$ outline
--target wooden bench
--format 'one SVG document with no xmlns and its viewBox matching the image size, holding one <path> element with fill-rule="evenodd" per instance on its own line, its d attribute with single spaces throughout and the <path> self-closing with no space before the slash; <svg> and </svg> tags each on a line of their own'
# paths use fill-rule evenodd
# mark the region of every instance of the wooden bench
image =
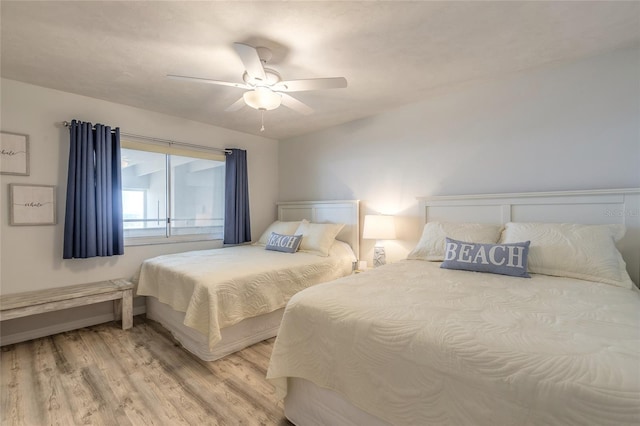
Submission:
<svg viewBox="0 0 640 426">
<path fill-rule="evenodd" d="M 133 326 L 133 284 L 123 279 L 117 279 L 85 284 L 5 295 L 0 295 L 0 321 L 75 307 L 113 300 L 116 320 L 122 319 L 122 329 L 126 330 Z"/>
</svg>

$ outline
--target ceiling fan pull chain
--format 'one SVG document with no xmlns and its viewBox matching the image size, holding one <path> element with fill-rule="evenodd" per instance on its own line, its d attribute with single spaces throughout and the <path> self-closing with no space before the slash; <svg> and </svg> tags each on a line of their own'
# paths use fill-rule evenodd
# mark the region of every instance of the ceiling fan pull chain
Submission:
<svg viewBox="0 0 640 426">
<path fill-rule="evenodd" d="M 264 123 L 264 109 L 263 109 L 259 112 L 261 112 L 261 127 L 260 131 L 263 132 L 265 130 Z"/>
</svg>

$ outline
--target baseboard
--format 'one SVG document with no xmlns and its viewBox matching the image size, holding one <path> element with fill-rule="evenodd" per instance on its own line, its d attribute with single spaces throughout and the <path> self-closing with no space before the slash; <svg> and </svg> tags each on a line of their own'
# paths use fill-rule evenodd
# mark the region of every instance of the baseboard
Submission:
<svg viewBox="0 0 640 426">
<path fill-rule="evenodd" d="M 114 313 L 99 315 L 100 316 L 87 317 L 72 321 L 56 324 L 51 326 L 34 329 L 24 332 L 0 336 L 0 346 L 8 345 L 51 335 L 72 330 L 104 323 L 114 321 L 115 317 Z M 146 313 L 146 305 L 133 307 L 133 316 Z"/>
</svg>

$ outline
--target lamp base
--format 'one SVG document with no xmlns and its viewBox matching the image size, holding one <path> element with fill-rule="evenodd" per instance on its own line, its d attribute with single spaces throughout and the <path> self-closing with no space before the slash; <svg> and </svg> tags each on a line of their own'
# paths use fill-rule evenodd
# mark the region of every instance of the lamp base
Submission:
<svg viewBox="0 0 640 426">
<path fill-rule="evenodd" d="M 381 266 L 386 264 L 386 256 L 385 252 L 384 247 L 379 246 L 375 246 L 374 249 L 374 254 L 373 261 L 374 267 L 376 267 Z"/>
</svg>

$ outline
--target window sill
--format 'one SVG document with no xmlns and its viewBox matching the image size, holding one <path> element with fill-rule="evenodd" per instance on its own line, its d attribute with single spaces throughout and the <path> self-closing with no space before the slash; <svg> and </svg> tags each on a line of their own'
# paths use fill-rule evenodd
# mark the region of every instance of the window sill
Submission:
<svg viewBox="0 0 640 426">
<path fill-rule="evenodd" d="M 125 238 L 124 243 L 125 247 L 137 246 L 154 245 L 197 242 L 210 241 L 219 241 L 222 246 L 222 240 L 219 236 L 209 235 L 190 235 L 182 236 L 160 237 L 135 237 Z"/>
</svg>

